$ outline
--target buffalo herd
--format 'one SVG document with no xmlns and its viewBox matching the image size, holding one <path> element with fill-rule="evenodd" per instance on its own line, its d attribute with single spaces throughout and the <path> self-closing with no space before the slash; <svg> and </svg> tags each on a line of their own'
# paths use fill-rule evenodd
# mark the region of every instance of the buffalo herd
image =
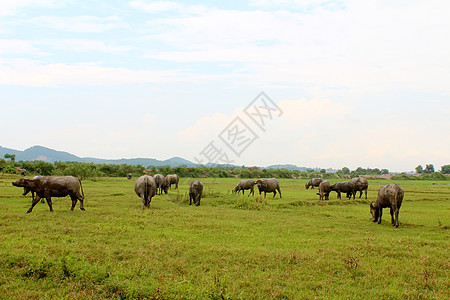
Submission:
<svg viewBox="0 0 450 300">
<path fill-rule="evenodd" d="M 46 200 L 51 212 L 53 211 L 52 202 L 52 197 L 60 197 L 71 196 L 72 204 L 71 210 L 75 210 L 74 209 L 78 200 L 80 201 L 80 209 L 84 211 L 84 193 L 80 179 L 72 176 L 35 176 L 33 179 L 23 178 L 13 182 L 11 185 L 24 188 L 23 196 L 31 192 L 32 196 L 32 204 L 26 213 L 30 213 L 38 202 Z M 170 174 L 164 177 L 161 173 L 153 176 L 147 175 L 140 176 L 135 182 L 134 188 L 135 192 L 142 201 L 142 209 L 149 208 L 152 198 L 158 194 L 167 194 L 169 189 L 174 185 L 177 190 L 180 177 L 176 174 Z M 332 191 L 336 192 L 337 199 L 341 199 L 341 193 L 345 194 L 347 198 L 355 198 L 358 191 L 361 199 L 363 191 L 367 200 L 368 180 L 363 177 L 359 177 L 346 181 L 338 182 L 332 185 L 326 180 L 319 178 L 313 178 L 305 185 L 306 189 L 310 188 L 318 187 L 319 200 L 329 200 L 329 196 Z M 381 223 L 382 211 L 383 208 L 390 208 L 391 222 L 393 226 L 398 227 L 399 225 L 398 217 L 404 194 L 404 192 L 400 186 L 396 184 L 389 184 L 381 187 L 378 193 L 376 203 L 370 203 L 370 211 L 373 222 Z M 273 193 L 273 199 L 277 193 L 282 199 L 280 184 L 276 178 L 263 178 L 255 181 L 251 179 L 245 180 L 240 180 L 232 191 L 233 194 L 238 194 L 242 191 L 243 196 L 245 190 L 249 190 L 248 196 L 254 195 L 254 186 L 258 186 L 259 196 L 264 192 L 264 198 L 267 193 Z M 189 186 L 189 206 L 193 203 L 199 207 L 203 191 L 203 186 L 202 182 L 198 180 L 193 180 Z M 127 174 L 127 178 L 131 180 L 132 174 Z"/>
</svg>

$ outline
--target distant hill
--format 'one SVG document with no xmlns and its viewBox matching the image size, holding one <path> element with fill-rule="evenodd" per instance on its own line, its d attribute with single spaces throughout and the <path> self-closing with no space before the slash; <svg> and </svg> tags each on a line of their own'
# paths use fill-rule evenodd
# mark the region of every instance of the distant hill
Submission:
<svg viewBox="0 0 450 300">
<path fill-rule="evenodd" d="M 145 167 L 152 166 L 165 166 L 176 167 L 180 166 L 195 167 L 199 165 L 180 157 L 175 157 L 165 160 L 159 160 L 151 158 L 111 159 L 104 159 L 89 157 L 79 157 L 70 153 L 62 151 L 59 151 L 41 146 L 36 145 L 26 149 L 23 151 L 7 148 L 0 146 L 0 158 L 3 158 L 6 153 L 16 155 L 16 161 L 31 161 L 40 160 L 53 163 L 56 161 L 69 162 L 80 162 L 100 164 L 118 164 L 141 165 Z M 285 169 L 293 171 L 299 171 L 304 172 L 311 168 L 301 167 L 290 164 L 281 164 L 279 165 L 271 165 L 264 168 L 269 169 Z M 230 168 L 237 167 L 242 167 L 235 165 L 219 165 L 212 163 L 207 163 L 205 167 L 226 167 Z M 321 170 L 318 168 L 312 168 L 316 171 Z"/>
<path fill-rule="evenodd" d="M 283 164 L 281 165 L 271 165 L 266 167 L 266 169 L 284 169 L 292 171 L 296 171 L 305 172 L 309 169 L 311 169 L 312 168 L 301 167 L 295 166 L 297 165 L 287 164 Z M 313 167 L 312 169 L 314 169 Z"/>
<path fill-rule="evenodd" d="M 86 157 L 82 158 L 67 152 L 54 150 L 52 149 L 40 146 L 35 146 L 28 148 L 23 151 L 7 148 L 0 146 L 0 156 L 3 158 L 6 153 L 16 155 L 16 161 L 29 161 L 40 160 L 48 162 L 62 161 L 65 162 L 82 162 L 100 164 L 118 164 L 143 165 L 144 167 L 153 166 L 171 166 L 169 167 L 185 166 L 192 167 L 197 165 L 188 160 L 178 157 L 174 157 L 167 160 L 160 160 L 148 158 L 117 159 L 113 160 Z"/>
</svg>

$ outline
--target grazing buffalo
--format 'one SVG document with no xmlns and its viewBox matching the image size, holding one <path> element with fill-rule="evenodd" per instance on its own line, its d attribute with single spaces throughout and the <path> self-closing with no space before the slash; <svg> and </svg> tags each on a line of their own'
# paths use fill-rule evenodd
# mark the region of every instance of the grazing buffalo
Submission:
<svg viewBox="0 0 450 300">
<path fill-rule="evenodd" d="M 200 201 L 202 196 L 203 189 L 203 185 L 199 180 L 195 180 L 191 182 L 189 188 L 189 196 L 190 198 L 189 205 L 191 205 L 193 201 L 195 205 L 198 206 L 200 205 Z"/>
<path fill-rule="evenodd" d="M 343 182 L 338 182 L 335 184 L 331 186 L 331 190 L 336 192 L 337 194 L 337 199 L 341 199 L 341 192 L 346 193 L 347 193 L 347 197 L 350 198 L 353 194 L 353 199 L 355 199 L 356 192 L 355 189 L 355 185 L 351 182 L 353 181 L 347 181 Z"/>
<path fill-rule="evenodd" d="M 308 189 L 311 185 L 311 189 L 314 189 L 315 185 L 317 188 L 323 180 L 320 178 L 311 178 L 309 182 L 305 184 L 306 189 Z"/>
<path fill-rule="evenodd" d="M 395 184 L 389 184 L 381 187 L 378 193 L 377 199 L 374 205 L 372 202 L 370 205 L 370 211 L 372 215 L 373 222 L 381 223 L 382 213 L 382 209 L 389 207 L 391 216 L 391 222 L 393 226 L 398 227 L 399 225 L 398 214 L 399 216 L 399 210 L 401 206 L 404 195 L 404 191 L 399 185 Z M 394 218 L 394 213 L 395 215 L 395 221 Z"/>
<path fill-rule="evenodd" d="M 132 173 L 128 173 L 126 176 L 129 181 L 132 177 Z"/>
<path fill-rule="evenodd" d="M 49 206 L 51 212 L 53 211 L 51 197 L 64 197 L 68 195 L 71 197 L 72 203 L 71 211 L 73 211 L 78 199 L 80 202 L 80 209 L 85 210 L 83 205 L 84 195 L 80 179 L 72 176 L 63 176 L 59 177 L 53 176 L 37 176 L 32 179 L 22 178 L 12 183 L 13 186 L 24 187 L 24 194 L 28 193 L 26 190 L 36 193 L 36 198 L 32 202 L 32 206 L 28 209 L 27 213 L 32 212 L 33 207 L 38 203 L 41 198 L 45 198 Z"/>
<path fill-rule="evenodd" d="M 326 180 L 325 180 L 321 182 L 319 186 L 319 193 L 316 194 L 320 196 L 319 199 L 322 200 L 329 200 L 329 195 L 331 191 L 331 184 Z"/>
<path fill-rule="evenodd" d="M 237 191 L 238 195 L 241 190 L 244 196 L 244 190 L 250 190 L 249 197 L 252 193 L 254 196 L 254 187 L 255 183 L 253 180 L 249 179 L 250 180 L 240 180 L 237 184 L 235 188 L 233 189 L 233 193 L 236 193 Z"/>
<path fill-rule="evenodd" d="M 260 196 L 263 191 L 266 198 L 266 193 L 268 192 L 272 192 L 274 193 L 273 198 L 275 197 L 277 189 L 280 195 L 280 198 L 282 198 L 280 187 L 280 185 L 277 179 L 275 178 L 272 178 L 268 179 L 260 179 L 256 181 L 259 191 Z"/>
<path fill-rule="evenodd" d="M 166 186 L 167 184 L 168 188 L 171 188 L 171 185 L 174 184 L 177 186 L 174 188 L 178 189 L 179 176 L 176 174 L 170 174 L 168 175 L 167 175 L 165 179 L 166 179 Z"/>
<path fill-rule="evenodd" d="M 152 198 L 156 193 L 156 184 L 154 178 L 148 175 L 143 175 L 136 180 L 135 184 L 134 189 L 137 195 L 141 198 L 142 202 L 142 209 L 150 207 L 150 203 Z"/>
<path fill-rule="evenodd" d="M 360 198 L 361 198 L 363 191 L 365 192 L 365 199 L 367 199 L 368 183 L 367 179 L 363 177 L 355 177 L 357 178 L 353 178 L 352 181 L 355 187 L 355 193 L 359 191 L 360 193 L 359 199 Z"/>
<path fill-rule="evenodd" d="M 168 192 L 168 188 L 166 184 L 166 178 L 161 174 L 157 174 L 152 177 L 154 178 L 156 185 L 156 194 L 162 194 L 163 190 L 164 191 L 166 195 Z"/>
</svg>

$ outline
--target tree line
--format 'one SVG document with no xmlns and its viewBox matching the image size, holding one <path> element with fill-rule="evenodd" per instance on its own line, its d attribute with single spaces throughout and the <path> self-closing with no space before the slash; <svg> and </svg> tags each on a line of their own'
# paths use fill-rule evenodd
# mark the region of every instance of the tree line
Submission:
<svg viewBox="0 0 450 300">
<path fill-rule="evenodd" d="M 256 167 L 229 167 L 223 166 L 211 167 L 203 166 L 193 167 L 181 166 L 177 167 L 163 166 L 151 166 L 145 167 L 141 165 L 115 164 L 102 164 L 71 162 L 64 162 L 58 161 L 53 163 L 42 161 L 15 161 L 15 155 L 5 154 L 5 159 L 0 159 L 0 173 L 15 174 L 20 173 L 20 169 L 25 169 L 28 174 L 47 176 L 64 176 L 71 175 L 82 179 L 86 178 L 105 177 L 124 177 L 130 173 L 134 176 L 140 176 L 145 173 L 152 175 L 159 173 L 165 176 L 168 174 L 177 174 L 181 177 L 202 178 L 208 177 L 219 178 L 310 178 L 321 177 L 325 179 L 357 177 L 361 175 L 378 175 L 389 174 L 389 170 L 385 169 L 372 168 L 363 168 L 359 167 L 354 170 L 345 167 L 339 170 L 335 173 L 328 173 L 324 168 L 319 171 L 311 169 L 304 172 L 281 169 L 263 169 Z M 423 174 L 423 179 L 447 179 L 441 174 L 450 174 L 450 165 L 442 166 L 441 173 L 435 172 L 433 165 L 426 165 L 425 170 L 419 165 L 416 169 L 416 173 Z M 412 178 L 402 173 L 399 179 L 422 179 L 422 178 Z"/>
</svg>

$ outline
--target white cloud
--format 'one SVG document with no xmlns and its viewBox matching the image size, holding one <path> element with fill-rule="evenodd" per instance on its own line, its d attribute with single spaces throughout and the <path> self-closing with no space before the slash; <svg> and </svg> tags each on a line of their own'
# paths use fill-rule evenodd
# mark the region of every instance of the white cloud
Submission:
<svg viewBox="0 0 450 300">
<path fill-rule="evenodd" d="M 12 40 L 4 39 L 0 39 L 0 54 L 20 54 L 38 52 L 38 49 L 32 46 L 29 41 L 18 40 L 16 39 Z"/>
<path fill-rule="evenodd" d="M 122 28 L 126 28 L 129 26 L 122 21 L 120 17 L 114 16 L 105 17 L 87 16 L 64 17 L 48 16 L 39 16 L 41 17 L 36 17 L 29 20 L 30 23 L 36 26 L 51 28 L 51 29 L 56 30 L 79 33 L 100 33 L 108 31 L 114 29 Z"/>
<path fill-rule="evenodd" d="M 210 9 L 201 14 L 151 20 L 147 25 L 151 27 L 165 28 L 160 33 L 147 36 L 152 40 L 173 46 L 174 50 L 168 51 L 149 51 L 146 57 L 171 62 L 196 62 L 237 63 L 244 64 L 251 75 L 245 83 L 259 86 L 281 82 L 292 85 L 311 84 L 329 87 L 347 87 L 362 90 L 410 89 L 420 91 L 450 94 L 449 86 L 446 81 L 450 74 L 450 62 L 447 58 L 450 48 L 450 42 L 447 38 L 450 25 L 444 8 L 420 3 L 387 7 L 374 4 L 356 2 L 349 2 L 346 10 L 331 11 L 321 10 L 311 15 L 298 12 L 280 11 L 241 11 Z"/>
<path fill-rule="evenodd" d="M 154 83 L 174 82 L 185 81 L 180 74 L 182 70 L 170 70 L 166 71 L 148 70 L 131 70 L 122 68 L 110 67 L 103 67 L 94 63 L 84 63 L 68 65 L 64 64 L 44 64 L 34 61 L 21 59 L 7 60 L 0 59 L 0 84 L 9 85 L 17 85 L 37 87 L 55 87 L 63 85 L 105 86 L 112 85 L 130 85 Z"/>
<path fill-rule="evenodd" d="M 109 123 L 108 125 L 96 123 L 73 124 L 67 123 L 57 127 L 47 128 L 40 128 L 27 143 L 34 144 L 44 145 L 51 148 L 63 151 L 67 151 L 81 157 L 96 157 L 118 159 L 118 158 L 149 157 L 149 153 L 154 153 L 154 146 L 157 139 L 154 128 L 155 122 L 153 114 L 137 112 L 135 120 L 126 122 L 119 122 L 113 125 Z"/>
<path fill-rule="evenodd" d="M 163 12 L 164 11 L 177 10 L 183 7 L 180 3 L 171 1 L 133 1 L 129 3 L 131 7 L 148 12 L 153 13 Z"/>
<path fill-rule="evenodd" d="M 190 159 L 197 155 L 212 141 L 239 164 L 262 166 L 281 163 L 290 163 L 310 167 L 341 168 L 345 166 L 355 169 L 358 167 L 387 168 L 393 171 L 406 171 L 414 168 L 410 162 L 433 161 L 437 164 L 444 164 L 450 160 L 450 143 L 435 142 L 441 140 L 441 132 L 432 130 L 435 128 L 450 128 L 450 121 L 432 122 L 417 122 L 398 120 L 396 115 L 380 115 L 377 121 L 373 122 L 356 121 L 350 116 L 358 114 L 357 107 L 350 101 L 341 102 L 337 103 L 328 99 L 302 99 L 298 100 L 283 100 L 278 103 L 284 114 L 278 119 L 268 121 L 266 132 L 259 131 L 242 113 L 243 108 L 236 109 L 230 117 L 220 113 L 201 118 L 197 122 L 180 133 L 180 141 L 187 142 L 197 147 L 189 146 Z M 249 126 L 256 131 L 259 137 L 239 158 L 234 155 L 217 137 L 236 116 L 242 116 Z"/>
<path fill-rule="evenodd" d="M 295 9 L 299 9 L 305 12 L 313 12 L 319 9 L 326 9 L 333 10 L 340 9 L 344 6 L 347 1 L 340 1 L 318 0 L 250 0 L 250 5 L 264 9 L 277 9 L 284 8 Z"/>
<path fill-rule="evenodd" d="M 101 41 L 102 40 L 82 39 L 60 39 L 58 40 L 45 40 L 33 41 L 33 44 L 49 46 L 55 49 L 79 52 L 93 52 L 116 53 L 125 53 L 133 48 L 130 46 L 119 46 L 114 43 Z"/>
<path fill-rule="evenodd" d="M 59 7 L 63 5 L 67 1 L 63 0 L 15 0 L 13 1 L 5 0 L 0 2 L 0 16 L 8 16 L 17 14 L 21 10 L 32 7 Z"/>
</svg>

